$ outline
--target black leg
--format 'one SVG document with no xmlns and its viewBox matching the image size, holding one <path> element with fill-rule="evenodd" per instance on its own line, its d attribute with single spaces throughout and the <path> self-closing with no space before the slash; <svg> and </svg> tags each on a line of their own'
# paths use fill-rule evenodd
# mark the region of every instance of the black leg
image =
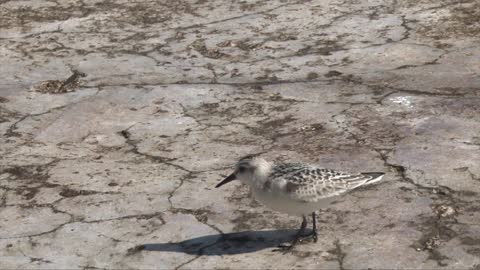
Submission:
<svg viewBox="0 0 480 270">
<path fill-rule="evenodd" d="M 312 222 L 313 226 L 312 227 L 312 231 L 307 234 L 301 236 L 305 238 L 309 237 L 312 237 L 315 243 L 316 242 L 318 241 L 318 235 L 316 225 L 316 213 L 314 212 L 313 211 L 311 215 L 312 217 Z"/>
<path fill-rule="evenodd" d="M 282 251 L 285 253 L 286 253 L 292 250 L 294 246 L 298 243 L 299 239 L 303 237 L 302 236 L 306 228 L 307 224 L 307 220 L 305 216 L 301 217 L 303 218 L 300 229 L 298 231 L 295 237 L 295 238 L 290 245 L 281 245 L 280 244 L 279 249 L 275 249 L 274 251 Z"/>
<path fill-rule="evenodd" d="M 312 233 L 315 244 L 318 240 L 318 237 L 316 225 L 316 216 L 315 212 L 312 212 L 312 217 L 313 227 L 313 231 Z"/>
</svg>

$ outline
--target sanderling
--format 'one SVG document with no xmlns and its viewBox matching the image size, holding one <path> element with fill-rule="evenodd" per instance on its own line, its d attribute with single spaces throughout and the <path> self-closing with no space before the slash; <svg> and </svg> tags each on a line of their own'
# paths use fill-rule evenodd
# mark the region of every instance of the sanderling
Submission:
<svg viewBox="0 0 480 270">
<path fill-rule="evenodd" d="M 277 211 L 299 216 L 303 218 L 300 229 L 299 229 L 293 242 L 289 245 L 281 245 L 278 250 L 286 252 L 290 250 L 296 245 L 300 238 L 312 236 L 316 243 L 318 239 L 316 225 L 316 220 L 315 211 L 327 207 L 338 196 L 362 186 L 372 184 L 380 181 L 385 173 L 377 172 L 370 172 L 353 174 L 321 168 L 315 165 L 300 163 L 287 163 L 275 164 L 258 157 L 252 156 L 248 156 L 239 160 L 235 167 L 235 171 L 215 186 L 217 188 L 233 180 L 237 179 L 250 187 L 255 198 L 265 205 Z M 312 215 L 313 231 L 307 235 L 303 234 L 307 225 L 307 220 L 306 215 Z"/>
</svg>

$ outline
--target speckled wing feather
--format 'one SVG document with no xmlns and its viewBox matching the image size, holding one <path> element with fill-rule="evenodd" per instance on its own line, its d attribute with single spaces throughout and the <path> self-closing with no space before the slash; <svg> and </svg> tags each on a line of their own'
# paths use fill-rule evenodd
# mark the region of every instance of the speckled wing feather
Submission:
<svg viewBox="0 0 480 270">
<path fill-rule="evenodd" d="M 380 178 L 384 173 L 369 173 L 351 174 L 343 172 L 320 168 L 308 165 L 294 164 L 296 165 L 291 167 L 287 165 L 284 166 L 290 168 L 282 170 L 285 173 L 281 175 L 279 171 L 275 177 L 286 180 L 285 192 L 294 199 L 306 202 L 316 202 L 322 199 L 339 195 L 348 191 L 369 183 L 371 181 Z"/>
<path fill-rule="evenodd" d="M 273 169 L 273 171 L 271 175 L 270 174 L 270 178 L 275 179 L 275 178 L 285 176 L 309 168 L 309 166 L 303 163 L 280 163 L 282 164 L 277 164 Z"/>
</svg>

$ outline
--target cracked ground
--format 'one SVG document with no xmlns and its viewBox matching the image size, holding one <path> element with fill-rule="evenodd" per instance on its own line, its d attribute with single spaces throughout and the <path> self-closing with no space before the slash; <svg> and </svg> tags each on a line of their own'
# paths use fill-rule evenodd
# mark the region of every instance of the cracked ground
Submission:
<svg viewBox="0 0 480 270">
<path fill-rule="evenodd" d="M 170 269 L 215 268 L 294 268 L 357 269 L 413 268 L 480 269 L 480 5 L 477 0 L 295 1 L 147 1 L 55 1 L 0 1 L 0 76 L 0 269 L 73 268 L 166 268 Z M 256 152 L 271 160 L 313 162 L 329 168 L 351 171 L 384 171 L 386 182 L 350 194 L 319 214 L 320 237 L 318 243 L 304 243 L 285 256 L 271 251 L 276 245 L 291 240 L 301 220 L 271 211 L 252 200 L 247 188 L 235 183 L 218 190 L 213 188 L 239 157 Z"/>
</svg>

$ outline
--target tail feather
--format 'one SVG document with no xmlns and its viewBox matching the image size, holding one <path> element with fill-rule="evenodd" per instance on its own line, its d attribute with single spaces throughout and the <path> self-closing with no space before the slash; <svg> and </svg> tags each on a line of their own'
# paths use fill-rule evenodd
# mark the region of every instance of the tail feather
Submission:
<svg viewBox="0 0 480 270">
<path fill-rule="evenodd" d="M 372 178 L 366 182 L 365 185 L 368 185 L 376 183 L 382 180 L 384 173 L 382 172 L 367 172 L 365 173 L 361 173 L 361 174 Z"/>
</svg>

